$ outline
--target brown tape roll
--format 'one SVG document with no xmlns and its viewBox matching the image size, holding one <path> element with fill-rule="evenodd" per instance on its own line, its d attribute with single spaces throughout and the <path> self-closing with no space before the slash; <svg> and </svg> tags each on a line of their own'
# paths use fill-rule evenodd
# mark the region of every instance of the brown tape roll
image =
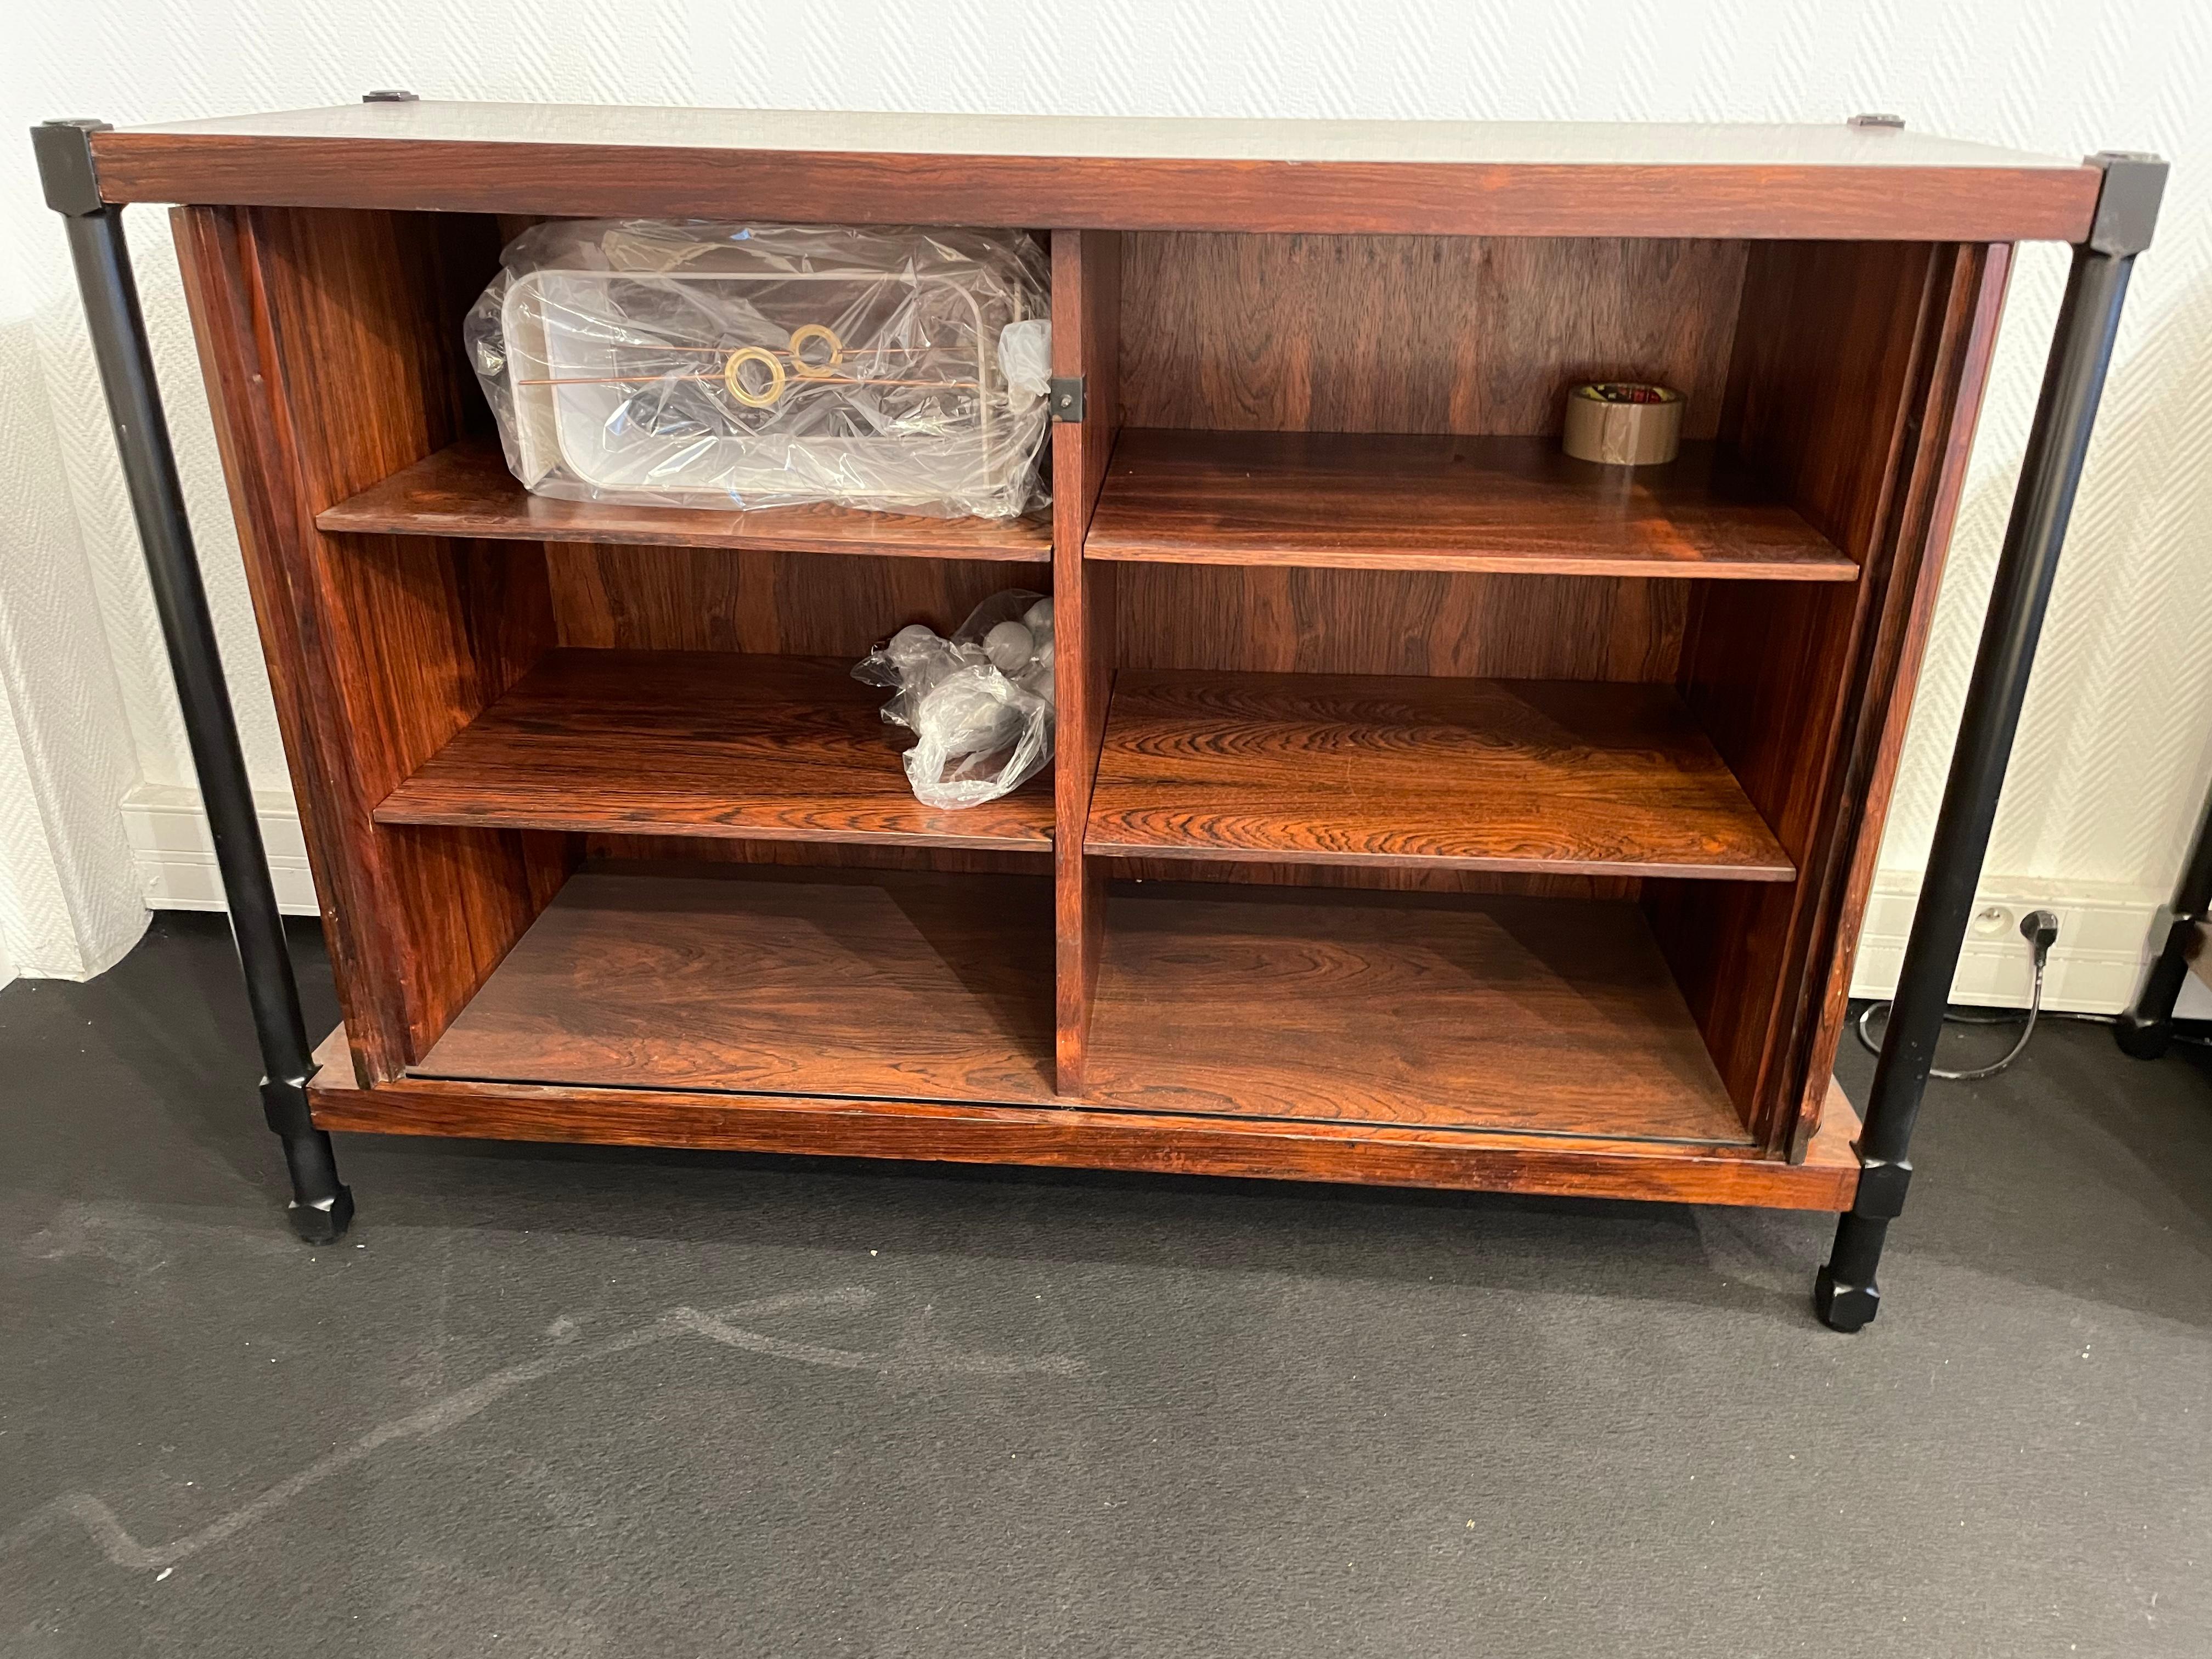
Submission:
<svg viewBox="0 0 2212 1659">
<path fill-rule="evenodd" d="M 1669 388 L 1644 383 L 1609 381 L 1577 386 L 1568 396 L 1563 440 L 1565 453 L 1576 459 L 1607 465 L 1644 465 L 1667 463 L 1677 458 L 1685 401 L 1681 394 Z"/>
</svg>

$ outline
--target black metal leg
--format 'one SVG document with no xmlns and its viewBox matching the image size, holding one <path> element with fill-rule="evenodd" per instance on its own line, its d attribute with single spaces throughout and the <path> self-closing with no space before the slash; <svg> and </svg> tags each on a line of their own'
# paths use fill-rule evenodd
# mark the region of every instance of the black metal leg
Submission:
<svg viewBox="0 0 2212 1659">
<path fill-rule="evenodd" d="M 2106 154 L 2088 158 L 2105 173 L 2090 238 L 2077 246 L 1997 571 L 1916 915 L 1857 1146 L 1863 1169 L 1854 1209 L 1841 1218 L 1832 1256 L 1816 1279 L 1815 1311 L 1833 1328 L 1855 1332 L 1875 1317 L 1880 1304 L 1876 1274 L 1888 1224 L 1899 1214 L 1911 1174 L 1908 1150 L 1960 956 L 2135 256 L 2148 243 L 2167 167 L 2151 157 Z"/>
<path fill-rule="evenodd" d="M 90 141 L 105 123 L 63 120 L 32 129 L 47 204 L 64 216 L 91 337 L 113 424 L 212 836 L 265 1071 L 260 1087 L 267 1121 L 283 1141 L 295 1193 L 289 1212 L 295 1231 L 310 1243 L 328 1243 L 342 1235 L 354 1213 L 350 1194 L 337 1178 L 329 1136 L 311 1123 L 306 1089 L 314 1066 L 163 413 L 118 208 L 100 201 Z"/>
<path fill-rule="evenodd" d="M 2134 1005 L 2118 1018 L 2114 1037 L 2123 1050 L 2135 1058 L 2155 1059 L 2163 1054 L 2172 1040 L 2175 1006 L 2189 968 L 2188 949 L 2200 926 L 2212 915 L 2212 800 L 2209 800 L 2190 857 L 2172 904 L 2165 940 Z"/>
</svg>

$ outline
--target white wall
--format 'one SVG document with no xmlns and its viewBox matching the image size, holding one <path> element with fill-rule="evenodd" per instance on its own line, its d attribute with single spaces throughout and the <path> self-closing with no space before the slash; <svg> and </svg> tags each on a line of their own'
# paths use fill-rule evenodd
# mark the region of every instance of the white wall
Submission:
<svg viewBox="0 0 2212 1659">
<path fill-rule="evenodd" d="M 427 97 L 714 105 L 1283 116 L 1837 120 L 1857 110 L 1898 111 L 1918 128 L 2069 155 L 2102 147 L 2157 149 L 2176 163 L 2158 246 L 2141 267 L 1989 867 L 1991 894 L 2060 905 L 2069 922 L 2056 978 L 2061 1006 L 2117 1007 L 2130 992 L 2143 928 L 2173 878 L 2212 768 L 2212 643 L 2199 619 L 2212 533 L 2212 447 L 2203 439 L 2212 343 L 2212 7 L 2156 0 L 1886 0 L 1792 5 L 1765 0 L 1273 0 L 1242 5 L 800 0 L 380 0 L 335 10 L 258 1 L 92 0 L 21 9 L 0 130 L 48 116 L 94 114 L 119 124 L 349 100 L 370 87 L 408 86 Z M 0 894 L 0 927 L 27 971 L 72 971 L 69 951 L 39 945 L 80 932 L 76 972 L 105 960 L 120 934 L 109 868 L 126 822 L 145 878 L 168 900 L 212 896 L 204 856 L 194 863 L 191 778 L 61 251 L 20 140 L 0 141 L 0 258 L 15 261 L 0 313 L 0 434 L 11 456 L 0 506 L 0 569 L 21 561 L 49 573 L 40 615 L 0 576 L 0 688 L 35 776 L 27 782 L 0 726 L 0 855 L 20 866 Z M 1879 989 L 1902 941 L 2062 280 L 2063 251 L 2033 247 L 2021 259 L 1871 916 L 1862 987 Z M 129 218 L 252 768 L 275 831 L 286 833 L 285 777 L 161 217 L 141 208 Z M 1961 992 L 2004 993 L 2020 948 L 2002 926 L 1962 973 Z M 23 712 L 24 690 L 61 686 L 82 775 Z M 295 901 L 307 898 L 295 837 L 282 874 Z"/>
</svg>

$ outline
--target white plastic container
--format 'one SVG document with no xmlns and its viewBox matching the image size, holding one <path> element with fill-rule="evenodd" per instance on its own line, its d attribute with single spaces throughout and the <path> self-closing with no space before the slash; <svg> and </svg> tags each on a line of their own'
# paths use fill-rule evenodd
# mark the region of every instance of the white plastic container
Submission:
<svg viewBox="0 0 2212 1659">
<path fill-rule="evenodd" d="M 744 508 L 815 502 L 943 516 L 1019 514 L 1038 500 L 1036 458 L 1043 441 L 1049 323 L 1041 254 L 1018 233 L 741 226 L 680 222 L 574 222 L 538 226 L 507 247 L 502 272 L 471 315 L 471 353 L 498 419 L 511 470 L 533 492 L 575 499 Z"/>
</svg>

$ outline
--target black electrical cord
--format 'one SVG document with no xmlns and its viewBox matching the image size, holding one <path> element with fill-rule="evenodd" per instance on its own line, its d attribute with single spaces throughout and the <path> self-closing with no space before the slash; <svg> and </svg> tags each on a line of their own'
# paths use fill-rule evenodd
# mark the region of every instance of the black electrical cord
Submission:
<svg viewBox="0 0 2212 1659">
<path fill-rule="evenodd" d="M 2033 969 L 2031 1001 L 2020 1036 L 2010 1050 L 1995 1062 L 1980 1067 L 1957 1071 L 1930 1066 L 1929 1076 L 1945 1080 L 1973 1081 L 1984 1079 L 2005 1070 L 2025 1051 L 2039 1019 L 2049 952 L 2058 937 L 2059 921 L 2054 913 L 2038 908 L 2023 918 L 2019 930 L 2033 951 Z M 1869 1004 L 1856 1022 L 1859 1041 L 1870 1052 L 1879 1054 L 1879 1046 L 1868 1031 L 1873 1015 L 1891 1006 L 1889 1000 Z M 2012 1017 L 1946 1014 L 1947 1023 L 1991 1024 L 2005 1023 Z"/>
</svg>

